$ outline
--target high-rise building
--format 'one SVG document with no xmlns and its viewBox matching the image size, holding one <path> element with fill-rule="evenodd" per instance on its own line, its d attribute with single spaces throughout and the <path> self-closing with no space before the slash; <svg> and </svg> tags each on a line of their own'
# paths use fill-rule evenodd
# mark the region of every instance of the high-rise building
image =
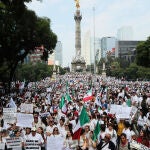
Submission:
<svg viewBox="0 0 150 150">
<path fill-rule="evenodd" d="M 120 40 L 125 41 L 129 41 L 133 40 L 133 30 L 131 26 L 124 26 L 120 28 L 119 28 L 117 32 L 117 39 Z"/>
<path fill-rule="evenodd" d="M 114 37 L 105 37 L 101 38 L 101 56 L 102 58 L 106 58 L 107 57 L 107 53 L 112 52 L 114 50 L 116 43 L 116 38 Z"/>
<path fill-rule="evenodd" d="M 137 45 L 142 41 L 118 41 L 117 40 L 116 45 L 115 57 L 119 57 L 120 59 L 128 61 L 129 63 L 134 62 L 136 54 L 136 49 Z"/>
<path fill-rule="evenodd" d="M 90 31 L 87 31 L 85 34 L 83 41 L 83 46 L 81 50 L 81 54 L 84 58 L 86 63 L 86 67 L 88 65 L 91 65 L 91 49 L 90 45 L 91 41 L 90 35 Z"/>
<path fill-rule="evenodd" d="M 55 58 L 55 62 L 59 62 L 58 63 L 61 67 L 62 63 L 62 45 L 61 41 L 59 41 L 56 43 L 55 52 L 54 50 Z"/>
<path fill-rule="evenodd" d="M 49 54 L 48 59 L 48 65 L 54 65 L 55 63 L 55 56 L 54 52 L 51 54 Z"/>
<path fill-rule="evenodd" d="M 61 66 L 62 64 L 62 45 L 61 41 L 58 41 L 56 44 L 54 51 L 52 54 L 49 54 L 48 61 L 48 65 L 55 65 L 53 64 Z"/>
</svg>

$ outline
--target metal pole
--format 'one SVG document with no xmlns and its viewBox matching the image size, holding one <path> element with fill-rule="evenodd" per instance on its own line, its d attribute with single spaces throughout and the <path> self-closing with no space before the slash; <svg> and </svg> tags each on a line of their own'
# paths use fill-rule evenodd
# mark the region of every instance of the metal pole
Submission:
<svg viewBox="0 0 150 150">
<path fill-rule="evenodd" d="M 96 72 L 95 71 L 96 67 L 95 60 L 95 7 L 93 7 L 93 42 L 94 56 L 94 75 Z"/>
</svg>

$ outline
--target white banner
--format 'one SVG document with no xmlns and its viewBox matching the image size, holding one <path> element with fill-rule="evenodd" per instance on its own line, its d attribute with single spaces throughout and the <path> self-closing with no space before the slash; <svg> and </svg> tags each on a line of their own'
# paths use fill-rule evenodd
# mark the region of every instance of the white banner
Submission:
<svg viewBox="0 0 150 150">
<path fill-rule="evenodd" d="M 24 113 L 31 113 L 32 115 L 33 111 L 33 104 L 31 104 L 21 103 L 21 112 Z"/>
<path fill-rule="evenodd" d="M 16 115 L 17 109 L 15 108 L 3 108 L 3 118 L 6 123 L 12 123 L 12 124 L 16 122 Z"/>
<path fill-rule="evenodd" d="M 33 118 L 33 114 L 29 114 L 17 113 L 17 124 L 15 125 L 22 127 L 30 127 L 31 128 L 32 127 L 32 123 L 34 119 Z"/>
<path fill-rule="evenodd" d="M 0 150 L 4 150 L 5 148 L 5 143 L 1 143 L 0 141 Z"/>
<path fill-rule="evenodd" d="M 131 108 L 131 107 L 119 105 L 111 104 L 110 108 L 110 112 L 111 114 L 115 114 L 116 116 L 116 118 L 121 118 L 126 119 L 130 118 Z"/>
<path fill-rule="evenodd" d="M 63 137 L 58 135 L 56 136 L 50 135 L 52 136 L 48 136 L 47 139 L 47 150 L 62 150 L 64 139 Z"/>
</svg>

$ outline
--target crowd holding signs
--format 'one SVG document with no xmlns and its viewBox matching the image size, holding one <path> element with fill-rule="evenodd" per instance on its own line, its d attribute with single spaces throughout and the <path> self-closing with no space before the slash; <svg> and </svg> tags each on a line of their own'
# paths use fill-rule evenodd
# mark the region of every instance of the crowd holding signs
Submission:
<svg viewBox="0 0 150 150">
<path fill-rule="evenodd" d="M 62 76 L 58 75 L 55 81 L 48 78 L 35 82 L 30 82 L 25 85 L 22 81 L 20 87 L 8 95 L 1 95 L 0 124 L 0 133 L 1 137 L 0 141 L 0 150 L 10 149 L 17 150 L 86 150 L 126 150 L 130 149 L 147 150 L 150 148 L 150 83 L 141 81 L 131 82 L 108 77 L 106 78 L 96 75 L 75 73 L 77 74 L 66 74 Z M 15 88 L 15 84 L 13 83 L 13 88 Z"/>
</svg>

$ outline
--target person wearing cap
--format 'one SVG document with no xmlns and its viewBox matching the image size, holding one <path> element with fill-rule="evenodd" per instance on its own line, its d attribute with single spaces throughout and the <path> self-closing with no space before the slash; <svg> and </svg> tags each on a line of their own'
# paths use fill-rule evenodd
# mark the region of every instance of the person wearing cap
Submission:
<svg viewBox="0 0 150 150">
<path fill-rule="evenodd" d="M 97 146 L 97 150 L 116 150 L 115 145 L 110 139 L 111 139 L 111 135 L 107 133 L 106 133 L 103 141 L 102 139 L 99 144 Z"/>
<path fill-rule="evenodd" d="M 31 130 L 31 135 L 30 133 L 27 140 L 38 140 L 38 143 L 40 147 L 44 142 L 44 140 L 41 135 L 42 134 L 37 133 L 36 131 L 37 131 L 36 127 L 32 127 Z"/>
</svg>

